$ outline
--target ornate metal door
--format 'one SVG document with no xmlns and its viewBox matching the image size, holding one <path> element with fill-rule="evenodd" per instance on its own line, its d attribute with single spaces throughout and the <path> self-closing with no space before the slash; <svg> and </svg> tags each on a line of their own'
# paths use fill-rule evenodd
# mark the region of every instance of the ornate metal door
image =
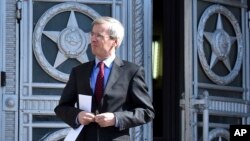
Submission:
<svg viewBox="0 0 250 141">
<path fill-rule="evenodd" d="M 93 59 L 94 57 L 91 53 L 89 46 L 89 37 L 91 29 L 91 23 L 96 17 L 103 16 L 111 16 L 120 20 L 125 26 L 127 33 L 121 48 L 117 52 L 118 56 L 124 59 L 133 61 L 150 69 L 150 64 L 143 62 L 150 62 L 148 56 L 147 51 L 151 44 L 151 25 L 147 23 L 151 22 L 151 9 L 145 13 L 143 8 L 148 8 L 151 4 L 150 0 L 95 0 L 26 0 L 21 3 L 20 11 L 22 14 L 20 28 L 20 78 L 19 131 L 19 141 L 60 140 L 64 138 L 68 131 L 68 126 L 58 119 L 55 115 L 53 109 L 57 104 L 61 93 L 66 81 L 67 81 L 72 67 Z M 140 127 L 134 128 L 131 133 L 134 140 L 151 140 L 152 136 L 151 123 Z M 151 70 L 146 70 L 148 83 L 151 84 Z M 144 30 L 149 33 L 144 35 Z"/>
<path fill-rule="evenodd" d="M 183 99 L 181 100 L 182 112 L 182 141 L 196 141 L 201 140 L 205 141 L 220 140 L 229 140 L 229 128 L 231 124 L 250 124 L 250 107 L 249 102 L 250 98 L 249 91 L 250 83 L 249 72 L 249 29 L 248 25 L 247 0 L 186 0 L 185 3 L 185 84 L 185 91 Z"/>
</svg>

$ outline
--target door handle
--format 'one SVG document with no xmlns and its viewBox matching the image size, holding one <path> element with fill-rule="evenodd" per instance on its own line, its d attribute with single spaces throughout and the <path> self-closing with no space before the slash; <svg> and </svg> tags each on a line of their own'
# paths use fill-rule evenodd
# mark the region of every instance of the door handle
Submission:
<svg viewBox="0 0 250 141">
<path fill-rule="evenodd" d="M 1 87 L 6 86 L 6 72 L 1 71 L 0 80 Z"/>
</svg>

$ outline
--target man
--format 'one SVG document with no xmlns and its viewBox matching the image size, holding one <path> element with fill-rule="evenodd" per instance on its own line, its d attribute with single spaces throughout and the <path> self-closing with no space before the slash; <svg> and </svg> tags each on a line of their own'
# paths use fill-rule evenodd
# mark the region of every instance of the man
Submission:
<svg viewBox="0 0 250 141">
<path fill-rule="evenodd" d="M 129 128 L 144 124 L 154 119 L 154 109 L 152 105 L 152 102 L 148 94 L 148 89 L 145 83 L 144 72 L 143 68 L 127 61 L 120 60 L 115 54 L 116 49 L 120 46 L 124 36 L 124 28 L 120 22 L 113 18 L 109 17 L 100 17 L 93 21 L 92 25 L 91 40 L 91 46 L 92 52 L 95 56 L 95 60 L 80 65 L 72 69 L 69 80 L 64 89 L 59 104 L 55 109 L 56 115 L 73 128 L 78 128 L 81 124 L 85 126 L 76 140 L 82 141 L 110 141 L 114 140 L 125 141 L 129 141 Z M 78 99 L 78 94 L 82 94 L 92 96 L 92 108 L 91 112 L 87 112 L 75 107 L 76 102 L 79 106 Z"/>
</svg>

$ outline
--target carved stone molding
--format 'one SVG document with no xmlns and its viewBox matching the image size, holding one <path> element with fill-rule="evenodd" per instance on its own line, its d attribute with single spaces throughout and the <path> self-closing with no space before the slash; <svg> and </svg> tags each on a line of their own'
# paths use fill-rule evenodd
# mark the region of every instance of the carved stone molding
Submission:
<svg viewBox="0 0 250 141">
<path fill-rule="evenodd" d="M 137 65 L 144 66 L 143 61 L 144 51 L 143 53 L 144 47 L 143 49 L 144 44 L 143 39 L 144 41 L 144 31 L 143 33 L 144 25 L 144 20 L 143 5 L 144 0 L 134 0 L 133 2 L 132 0 L 133 12 L 133 16 L 132 14 L 133 20 L 133 52 L 132 50 L 133 56 L 133 62 L 137 64 Z M 135 141 L 139 141 L 143 140 L 143 126 L 137 126 L 139 127 L 131 128 L 130 131 L 131 135 L 131 139 Z"/>
<path fill-rule="evenodd" d="M 39 99 L 35 100 L 28 99 L 26 100 L 22 100 L 20 104 L 20 109 L 31 110 L 47 111 L 53 111 L 54 109 L 58 104 L 58 100 L 37 100 Z"/>
<path fill-rule="evenodd" d="M 218 113 L 222 113 L 223 112 L 224 114 L 227 113 L 233 114 L 234 113 L 236 114 L 237 112 L 237 115 L 242 114 L 243 114 L 243 115 L 248 113 L 250 108 L 249 105 L 249 104 L 243 102 L 245 101 L 239 102 L 235 102 L 225 101 L 225 99 L 218 100 L 214 99 L 210 99 L 208 106 L 209 104 L 209 110 L 218 111 Z"/>
<path fill-rule="evenodd" d="M 143 20 L 144 15 L 143 12 L 143 0 L 134 0 L 133 3 L 133 12 L 134 10 L 133 17 L 133 32 L 134 30 L 133 37 L 133 61 L 137 64 L 141 66 L 143 66 L 143 55 L 144 55 L 143 51 L 144 41 L 143 43 L 144 35 L 143 37 L 144 32 L 143 31 L 144 27 Z"/>
</svg>

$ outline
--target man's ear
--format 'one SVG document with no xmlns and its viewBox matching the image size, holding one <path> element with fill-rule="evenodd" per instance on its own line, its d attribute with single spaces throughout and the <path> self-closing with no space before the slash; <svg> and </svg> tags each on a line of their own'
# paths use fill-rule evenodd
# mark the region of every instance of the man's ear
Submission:
<svg viewBox="0 0 250 141">
<path fill-rule="evenodd" d="M 117 38 L 115 41 L 114 39 L 113 45 L 116 49 L 117 48 L 119 47 L 119 43 Z"/>
</svg>

